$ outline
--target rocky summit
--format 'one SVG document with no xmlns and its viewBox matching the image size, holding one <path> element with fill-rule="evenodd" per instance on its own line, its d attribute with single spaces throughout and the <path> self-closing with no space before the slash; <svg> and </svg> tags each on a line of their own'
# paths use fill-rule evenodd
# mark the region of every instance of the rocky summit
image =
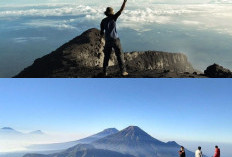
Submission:
<svg viewBox="0 0 232 157">
<path fill-rule="evenodd" d="M 66 43 L 56 50 L 38 59 L 36 59 L 32 65 L 26 68 L 14 77 L 27 78 L 52 78 L 56 77 L 69 78 L 84 78 L 101 77 L 105 77 L 101 75 L 104 55 L 103 51 L 104 47 L 105 40 L 100 38 L 100 31 L 94 28 L 88 30 L 79 36 Z M 197 73 L 189 62 L 185 54 L 179 53 L 173 53 L 153 51 L 146 51 L 144 52 L 129 52 L 125 53 L 125 60 L 127 69 L 129 73 L 129 77 L 162 77 L 166 78 L 177 77 L 177 78 L 182 77 L 205 77 L 207 76 Z M 108 77 L 121 77 L 117 63 L 116 57 L 113 52 L 111 58 L 109 62 Z"/>
</svg>

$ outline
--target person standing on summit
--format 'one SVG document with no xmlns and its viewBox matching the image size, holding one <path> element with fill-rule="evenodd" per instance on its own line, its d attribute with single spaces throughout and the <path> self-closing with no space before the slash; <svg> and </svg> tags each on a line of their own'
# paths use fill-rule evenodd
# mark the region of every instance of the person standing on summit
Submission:
<svg viewBox="0 0 232 157">
<path fill-rule="evenodd" d="M 185 150 L 183 146 L 181 146 L 180 149 L 179 153 L 179 157 L 186 157 Z"/>
<path fill-rule="evenodd" d="M 215 153 L 213 157 L 220 157 L 220 150 L 217 145 L 216 147 L 215 145 Z"/>
<path fill-rule="evenodd" d="M 107 75 L 107 70 L 108 64 L 112 50 L 112 48 L 114 48 L 117 58 L 119 66 L 122 76 L 127 76 L 128 74 L 126 71 L 126 69 L 124 61 L 124 55 L 120 41 L 117 31 L 116 24 L 116 22 L 118 18 L 121 14 L 125 8 L 127 0 L 124 0 L 120 10 L 115 14 L 114 13 L 113 8 L 109 7 L 106 8 L 105 14 L 107 17 L 103 19 L 100 26 L 101 28 L 101 34 L 102 38 L 105 34 L 105 39 L 104 56 L 103 69 L 103 73 L 106 77 Z"/>
<path fill-rule="evenodd" d="M 197 150 L 195 152 L 195 157 L 203 157 L 202 150 L 201 152 L 201 147 L 199 146 Z"/>
</svg>

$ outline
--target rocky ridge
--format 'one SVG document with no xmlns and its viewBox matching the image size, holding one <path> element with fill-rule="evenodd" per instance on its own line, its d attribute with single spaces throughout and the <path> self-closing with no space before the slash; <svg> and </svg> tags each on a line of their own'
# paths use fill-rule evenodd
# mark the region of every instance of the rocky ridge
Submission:
<svg viewBox="0 0 232 157">
<path fill-rule="evenodd" d="M 100 32 L 98 29 L 92 28 L 63 45 L 56 50 L 47 55 L 35 60 L 33 64 L 22 71 L 14 77 L 23 78 L 82 78 L 105 77 L 100 75 L 102 68 L 104 55 L 103 50 L 105 41 L 100 36 Z M 206 75 L 200 74 L 194 71 L 196 71 L 189 62 L 186 55 L 179 53 L 173 53 L 154 51 L 146 51 L 144 52 L 133 52 L 125 53 L 125 60 L 127 69 L 129 73 L 129 77 L 135 78 L 138 77 L 145 78 L 149 77 L 172 78 L 182 78 L 207 77 Z M 118 72 L 117 61 L 114 53 L 113 52 L 111 58 L 109 62 L 109 73 L 108 77 L 122 77 Z"/>
</svg>

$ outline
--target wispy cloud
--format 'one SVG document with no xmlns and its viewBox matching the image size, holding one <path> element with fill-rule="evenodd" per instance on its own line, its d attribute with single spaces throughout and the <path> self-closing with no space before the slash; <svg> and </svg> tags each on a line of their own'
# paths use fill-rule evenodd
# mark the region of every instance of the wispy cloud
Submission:
<svg viewBox="0 0 232 157">
<path fill-rule="evenodd" d="M 13 38 L 13 41 L 17 43 L 23 43 L 29 41 L 36 41 L 47 40 L 47 38 L 45 37 L 16 37 L 18 38 Z"/>
<path fill-rule="evenodd" d="M 29 26 L 35 28 L 44 27 L 48 27 L 58 29 L 58 30 L 69 29 L 77 30 L 77 28 L 71 25 L 72 21 L 72 19 L 68 20 L 49 20 L 43 19 L 39 19 L 37 20 L 32 20 L 28 22 L 25 22 L 24 25 L 28 27 Z"/>
<path fill-rule="evenodd" d="M 232 0 L 211 0 L 210 2 L 212 3 L 221 4 L 232 4 Z"/>
</svg>

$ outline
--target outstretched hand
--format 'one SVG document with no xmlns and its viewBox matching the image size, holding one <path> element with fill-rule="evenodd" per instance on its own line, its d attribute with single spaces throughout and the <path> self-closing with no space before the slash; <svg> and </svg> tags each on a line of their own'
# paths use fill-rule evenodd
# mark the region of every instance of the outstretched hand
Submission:
<svg viewBox="0 0 232 157">
<path fill-rule="evenodd" d="M 121 7 L 120 12 L 122 12 L 124 10 L 127 0 L 124 0 L 124 1 Z"/>
</svg>

